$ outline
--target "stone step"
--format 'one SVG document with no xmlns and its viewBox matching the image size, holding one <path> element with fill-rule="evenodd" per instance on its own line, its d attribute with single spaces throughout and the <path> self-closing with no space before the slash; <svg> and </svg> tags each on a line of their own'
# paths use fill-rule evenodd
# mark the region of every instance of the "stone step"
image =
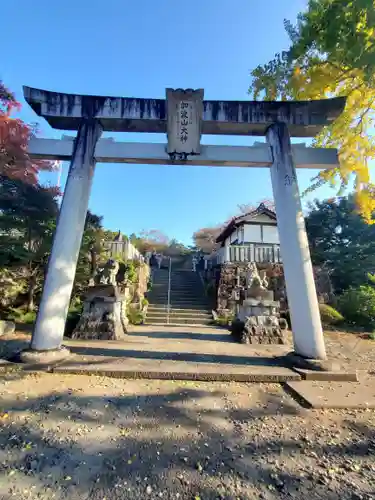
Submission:
<svg viewBox="0 0 375 500">
<path fill-rule="evenodd" d="M 212 315 L 211 311 L 206 307 L 196 308 L 181 308 L 171 307 L 171 309 L 169 310 L 176 312 L 176 314 L 181 314 L 185 313 L 189 315 Z M 165 313 L 167 312 L 167 308 L 164 304 L 160 304 L 158 305 L 153 305 L 150 309 L 150 306 L 147 311 L 147 314 L 154 314 Z"/>
<path fill-rule="evenodd" d="M 183 283 L 176 283 L 172 282 L 171 284 L 171 288 L 174 289 L 184 289 L 188 290 L 193 289 L 198 289 L 202 290 L 203 288 L 204 287 L 200 284 L 194 283 L 189 284 Z M 157 282 L 153 281 L 153 287 L 160 286 L 167 288 L 170 284 L 167 282 Z"/>
<path fill-rule="evenodd" d="M 171 317 L 170 315 L 169 322 L 167 316 L 161 317 L 155 317 L 146 317 L 145 324 L 158 324 L 181 325 L 202 325 L 207 326 L 212 325 L 212 320 L 207 320 L 194 317 Z"/>
<path fill-rule="evenodd" d="M 202 310 L 191 309 L 191 310 L 185 309 L 187 310 L 181 309 L 170 309 L 170 315 L 175 316 L 188 316 L 204 318 L 212 318 L 212 314 L 210 311 L 202 309 Z M 158 309 L 153 308 L 147 310 L 147 316 L 162 316 L 167 314 L 167 308 L 163 308 Z"/>
<path fill-rule="evenodd" d="M 202 311 L 177 310 L 171 309 L 170 312 L 170 316 L 187 317 L 196 317 L 204 319 L 212 319 L 212 313 L 207 311 L 202 310 Z M 161 316 L 165 316 L 167 313 L 167 309 L 148 309 L 147 316 L 157 317 Z"/>
<path fill-rule="evenodd" d="M 203 292 L 203 288 L 194 286 L 195 287 L 176 287 L 172 286 L 171 289 L 172 291 L 185 292 L 191 292 L 196 293 L 198 290 L 201 294 Z"/>
<path fill-rule="evenodd" d="M 208 307 L 203 308 L 205 309 L 201 309 L 191 308 L 192 309 L 186 308 L 171 307 L 171 310 L 178 313 L 179 312 L 191 312 L 191 314 L 198 314 L 201 312 L 207 313 L 208 314 L 212 314 L 211 309 Z M 167 304 L 162 304 L 164 305 L 158 304 L 150 304 L 148 307 L 148 311 L 153 311 L 151 310 L 160 311 L 167 310 Z"/>
<path fill-rule="evenodd" d="M 208 306 L 208 302 L 204 298 L 200 299 L 194 299 L 188 298 L 184 299 L 176 297 L 172 298 L 174 297 L 170 298 L 170 304 L 174 304 L 179 303 L 183 304 L 185 306 L 186 304 L 199 305 L 204 305 Z M 163 303 L 165 303 L 165 305 L 168 305 L 168 297 L 162 296 L 158 296 L 160 297 L 148 297 L 147 299 L 150 305 L 154 303 L 158 304 Z"/>
<path fill-rule="evenodd" d="M 171 297 L 183 300 L 195 300 L 197 299 L 202 300 L 206 300 L 206 296 L 201 293 L 188 293 L 190 294 L 185 293 L 181 294 L 175 291 L 171 291 L 170 295 Z"/>
<path fill-rule="evenodd" d="M 177 293 L 187 293 L 198 294 L 196 293 L 202 294 L 204 293 L 202 288 L 194 287 L 185 288 L 171 287 L 170 291 Z"/>
<path fill-rule="evenodd" d="M 191 309 L 200 309 L 202 308 L 207 309 L 209 308 L 207 302 L 201 301 L 202 302 L 188 300 L 190 301 L 176 300 L 171 300 L 171 301 L 170 305 L 175 309 L 189 309 L 189 306 L 191 306 Z"/>
<path fill-rule="evenodd" d="M 184 296 L 201 297 L 205 297 L 206 295 L 202 293 L 202 290 L 198 290 L 182 291 L 182 292 L 178 290 L 171 290 L 170 294 L 177 296 L 186 297 Z"/>
<path fill-rule="evenodd" d="M 150 303 L 148 307 L 148 309 L 167 309 L 168 305 L 169 304 L 154 304 Z M 187 307 L 177 307 L 170 304 L 170 308 L 174 310 L 175 311 L 187 311 L 190 309 Z M 210 312 L 211 314 L 211 309 L 206 303 L 205 306 L 204 310 Z M 191 310 L 192 311 L 196 311 L 196 307 L 192 307 Z"/>
<path fill-rule="evenodd" d="M 185 291 L 181 292 L 177 290 L 171 290 L 170 293 L 172 295 L 180 297 L 206 297 L 202 292 L 201 290 L 197 291 L 188 291 L 190 292 Z"/>
<path fill-rule="evenodd" d="M 207 297 L 196 297 L 198 296 L 192 297 L 185 297 L 175 296 L 171 296 L 170 299 L 171 302 L 193 303 L 193 304 L 197 303 L 202 304 L 200 303 L 207 304 L 208 302 L 206 298 Z"/>
<path fill-rule="evenodd" d="M 172 299 L 174 298 L 180 300 L 185 300 L 190 301 L 188 300 L 197 301 L 195 300 L 205 301 L 207 297 L 201 294 L 179 294 L 175 292 L 170 293 L 170 295 Z M 148 293 L 147 296 L 152 299 L 153 298 L 168 297 L 168 293 L 163 292 L 156 292 L 152 293 Z"/>
</svg>

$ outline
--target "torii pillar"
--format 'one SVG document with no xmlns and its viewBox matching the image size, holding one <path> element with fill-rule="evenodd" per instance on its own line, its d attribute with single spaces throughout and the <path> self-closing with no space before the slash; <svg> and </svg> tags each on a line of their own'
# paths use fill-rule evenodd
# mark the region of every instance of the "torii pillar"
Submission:
<svg viewBox="0 0 375 500">
<path fill-rule="evenodd" d="M 61 141 L 53 147 L 59 151 L 51 151 L 48 140 L 34 141 L 34 157 L 46 159 L 72 160 L 58 222 L 41 302 L 31 344 L 31 349 L 23 353 L 26 361 L 46 363 L 68 353 L 61 348 L 65 324 L 85 221 L 95 164 L 95 155 L 103 161 L 114 162 L 221 166 L 270 167 L 291 318 L 295 353 L 305 358 L 325 360 L 326 355 L 312 267 L 296 178 L 294 156 L 308 168 L 337 167 L 337 152 L 310 148 L 292 148 L 289 135 L 297 137 L 312 137 L 339 116 L 345 105 L 345 98 L 338 98 L 319 101 L 273 102 L 233 101 L 203 101 L 203 91 L 167 90 L 167 99 L 146 99 L 88 96 L 58 93 L 24 87 L 25 99 L 39 116 L 43 116 L 53 128 L 78 131 L 73 150 L 68 142 Z M 168 133 L 168 145 L 138 144 L 98 142 L 102 130 L 111 131 Z M 200 145 L 200 134 L 244 135 L 266 136 L 268 146 L 248 148 Z M 335 161 L 324 161 L 331 155 Z"/>
<path fill-rule="evenodd" d="M 321 320 L 305 224 L 300 198 L 295 167 L 291 147 L 291 143 L 287 125 L 283 123 L 273 123 L 266 132 L 267 141 L 271 148 L 273 163 L 271 169 L 271 178 L 276 211 L 281 253 L 284 271 L 287 295 L 293 333 L 294 349 L 298 355 L 308 358 L 324 360 L 326 356 Z"/>
<path fill-rule="evenodd" d="M 69 350 L 61 346 L 75 277 L 78 258 L 84 230 L 95 166 L 94 154 L 96 145 L 102 133 L 102 127 L 100 123 L 95 117 L 95 107 L 86 106 L 87 114 L 81 120 L 75 142 L 67 180 L 54 236 L 52 248 L 48 264 L 48 268 L 36 321 L 33 332 L 30 348 L 21 354 L 22 360 L 29 363 L 44 364 L 66 358 L 69 354 Z"/>
</svg>

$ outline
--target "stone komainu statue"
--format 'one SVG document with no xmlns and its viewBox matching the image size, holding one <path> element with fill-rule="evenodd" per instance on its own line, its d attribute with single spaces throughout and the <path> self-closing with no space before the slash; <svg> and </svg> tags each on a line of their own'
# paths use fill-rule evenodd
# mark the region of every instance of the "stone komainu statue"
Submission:
<svg viewBox="0 0 375 500">
<path fill-rule="evenodd" d="M 119 263 L 113 259 L 109 259 L 103 267 L 99 268 L 95 277 L 95 284 L 110 284 L 116 287 L 117 283 L 116 278 L 119 270 Z"/>
<path fill-rule="evenodd" d="M 268 280 L 265 271 L 260 271 L 259 274 L 256 264 L 252 262 L 248 264 L 246 274 L 246 282 L 247 288 L 255 287 L 259 287 L 264 289 L 268 289 Z"/>
</svg>

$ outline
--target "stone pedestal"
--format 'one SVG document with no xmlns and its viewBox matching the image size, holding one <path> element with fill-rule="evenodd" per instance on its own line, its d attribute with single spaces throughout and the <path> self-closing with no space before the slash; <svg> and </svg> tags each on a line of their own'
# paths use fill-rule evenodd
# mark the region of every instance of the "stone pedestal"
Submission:
<svg viewBox="0 0 375 500">
<path fill-rule="evenodd" d="M 279 313 L 280 303 L 273 300 L 251 298 L 246 300 L 239 307 L 239 312 L 231 327 L 232 334 L 235 340 L 244 344 L 282 344 L 286 343 L 285 332 L 287 325 L 285 320 L 279 318 Z"/>
<path fill-rule="evenodd" d="M 83 312 L 80 320 L 72 335 L 73 339 L 124 340 L 128 323 L 126 315 L 127 289 L 121 294 L 117 287 L 109 284 L 110 285 L 97 285 L 90 287 L 85 296 Z"/>
</svg>

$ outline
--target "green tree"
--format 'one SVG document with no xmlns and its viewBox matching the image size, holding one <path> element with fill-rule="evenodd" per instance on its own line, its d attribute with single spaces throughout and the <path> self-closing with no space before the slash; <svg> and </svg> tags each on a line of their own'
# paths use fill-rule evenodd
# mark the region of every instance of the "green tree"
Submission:
<svg viewBox="0 0 375 500">
<path fill-rule="evenodd" d="M 362 285 L 368 281 L 368 274 L 375 272 L 375 226 L 367 224 L 355 209 L 355 201 L 353 195 L 337 200 L 316 201 L 310 205 L 310 210 L 305 219 L 313 263 L 319 266 L 324 266 L 329 272 L 336 292 L 340 292 L 350 287 Z"/>
<path fill-rule="evenodd" d="M 347 96 L 347 102 L 344 112 L 336 121 L 323 129 L 319 136 L 315 138 L 314 144 L 319 147 L 334 147 L 339 149 L 340 168 L 320 173 L 311 189 L 327 181 L 336 186 L 338 180 L 342 191 L 347 185 L 353 173 L 355 177 L 356 201 L 360 212 L 368 222 L 373 222 L 372 216 L 375 210 L 375 186 L 370 182 L 369 161 L 375 157 L 375 143 L 373 131 L 375 104 L 375 5 L 374 0 L 309 0 L 307 10 L 298 15 L 297 24 L 293 25 L 290 21 L 284 21 L 285 28 L 291 40 L 291 45 L 288 50 L 275 55 L 274 59 L 267 63 L 259 66 L 252 71 L 252 81 L 249 91 L 255 99 L 260 97 L 268 100 L 283 99 L 317 99 L 338 96 Z"/>
<path fill-rule="evenodd" d="M 39 289 L 43 278 L 52 240 L 58 208 L 57 201 L 57 191 L 37 184 L 32 184 L 0 175 L 0 267 L 10 269 L 20 280 L 24 280 L 27 288 L 27 296 L 26 307 L 28 311 L 33 311 L 35 295 Z"/>
<path fill-rule="evenodd" d="M 190 253 L 190 250 L 183 244 L 177 240 L 172 238 L 169 242 L 168 247 L 165 249 L 164 254 L 168 256 L 174 257 L 175 256 L 186 255 Z"/>
</svg>

